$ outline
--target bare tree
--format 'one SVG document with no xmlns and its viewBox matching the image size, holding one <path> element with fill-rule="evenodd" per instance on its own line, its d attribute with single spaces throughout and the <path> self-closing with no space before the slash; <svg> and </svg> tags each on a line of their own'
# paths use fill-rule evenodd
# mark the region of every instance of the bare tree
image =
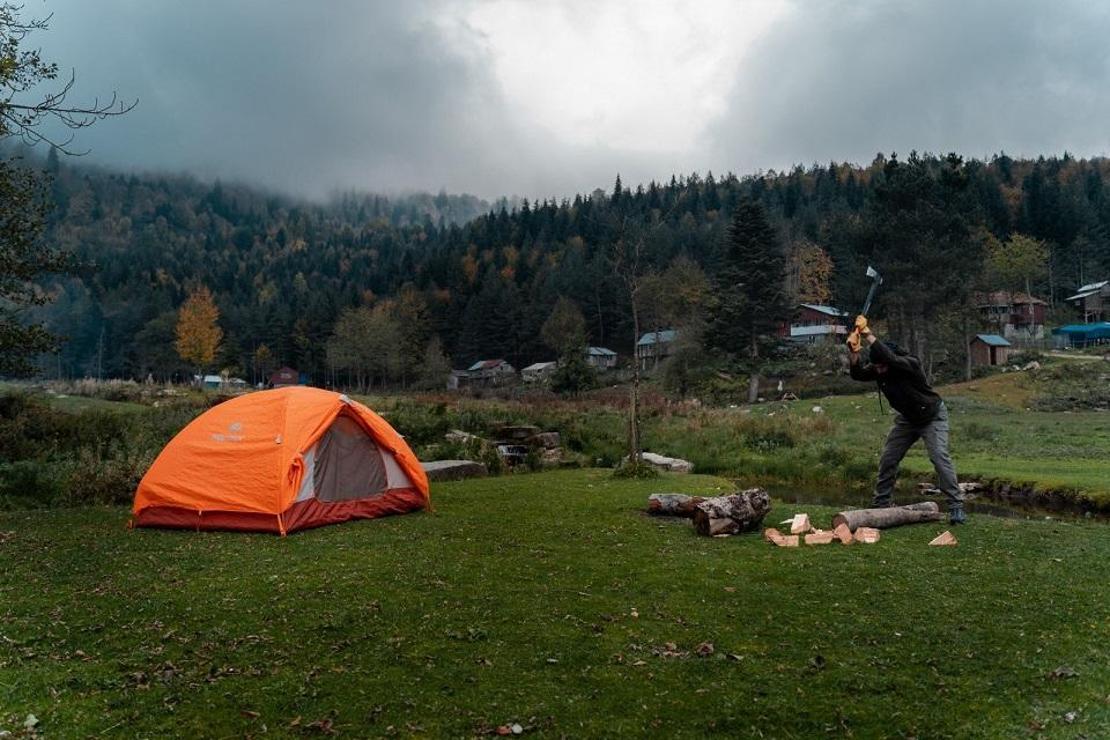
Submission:
<svg viewBox="0 0 1110 740">
<path fill-rule="evenodd" d="M 23 6 L 3 2 L 0 6 L 0 138 L 19 137 L 30 146 L 44 143 L 65 154 L 76 155 L 87 153 L 71 149 L 73 133 L 61 139 L 43 131 L 42 124 L 54 120 L 70 131 L 85 128 L 102 119 L 122 115 L 134 109 L 139 100 L 121 101 L 115 91 L 103 102 L 98 96 L 87 105 L 74 105 L 69 101 L 77 79 L 73 69 L 60 85 L 51 91 L 43 92 L 39 89 L 44 83 L 59 81 L 59 69 L 56 63 L 43 61 L 38 49 L 20 49 L 21 45 L 32 32 L 48 30 L 50 18 L 24 20 L 20 16 Z"/>
</svg>

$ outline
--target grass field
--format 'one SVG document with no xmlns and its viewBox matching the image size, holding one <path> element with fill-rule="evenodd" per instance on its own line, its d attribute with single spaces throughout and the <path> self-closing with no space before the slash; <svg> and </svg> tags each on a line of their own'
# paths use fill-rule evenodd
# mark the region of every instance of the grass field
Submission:
<svg viewBox="0 0 1110 740">
<path fill-rule="evenodd" d="M 439 485 L 432 490 L 437 512 L 335 526 L 281 537 L 125 529 L 126 510 L 112 507 L 5 513 L 0 518 L 0 726 L 18 734 L 32 712 L 44 737 L 284 736 L 338 732 L 345 736 L 472 736 L 518 722 L 525 733 L 546 736 L 729 736 L 1104 737 L 1110 734 L 1110 529 L 1105 524 L 973 517 L 954 549 L 925 545 L 944 526 L 924 525 L 885 532 L 879 544 L 777 550 L 753 535 L 724 539 L 696 539 L 688 523 L 652 520 L 638 513 L 648 493 L 658 490 L 716 491 L 724 481 L 705 476 L 615 482 L 606 471 L 582 469 Z M 802 507 L 777 504 L 768 521 L 784 519 Z M 805 507 L 820 523 L 832 510 Z M 701 644 L 712 643 L 712 655 L 697 656 Z"/>
</svg>

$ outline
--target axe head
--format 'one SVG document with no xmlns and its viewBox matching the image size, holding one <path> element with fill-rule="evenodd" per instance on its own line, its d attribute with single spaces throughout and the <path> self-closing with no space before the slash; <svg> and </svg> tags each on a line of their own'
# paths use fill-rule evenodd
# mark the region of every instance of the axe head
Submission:
<svg viewBox="0 0 1110 740">
<path fill-rule="evenodd" d="M 874 280 L 878 283 L 882 284 L 882 278 L 880 274 L 872 266 L 868 265 L 866 272 L 866 276 Z"/>
</svg>

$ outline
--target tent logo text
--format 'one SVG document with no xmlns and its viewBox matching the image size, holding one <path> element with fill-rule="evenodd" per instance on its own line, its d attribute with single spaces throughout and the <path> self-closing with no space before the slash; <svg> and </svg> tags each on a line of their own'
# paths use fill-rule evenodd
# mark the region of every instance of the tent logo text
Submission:
<svg viewBox="0 0 1110 740">
<path fill-rule="evenodd" d="M 240 433 L 243 427 L 242 422 L 233 422 L 228 427 L 228 434 L 218 433 L 211 434 L 213 441 L 221 443 L 226 442 L 240 442 L 244 439 Z"/>
</svg>

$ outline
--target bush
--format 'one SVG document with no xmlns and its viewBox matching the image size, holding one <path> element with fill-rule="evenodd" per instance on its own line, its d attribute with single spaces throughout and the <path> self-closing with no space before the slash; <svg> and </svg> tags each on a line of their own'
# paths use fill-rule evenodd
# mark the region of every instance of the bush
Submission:
<svg viewBox="0 0 1110 740">
<path fill-rule="evenodd" d="M 613 477 L 620 479 L 651 479 L 659 477 L 660 473 L 655 467 L 643 462 L 629 459 L 623 461 L 613 470 Z"/>
</svg>

